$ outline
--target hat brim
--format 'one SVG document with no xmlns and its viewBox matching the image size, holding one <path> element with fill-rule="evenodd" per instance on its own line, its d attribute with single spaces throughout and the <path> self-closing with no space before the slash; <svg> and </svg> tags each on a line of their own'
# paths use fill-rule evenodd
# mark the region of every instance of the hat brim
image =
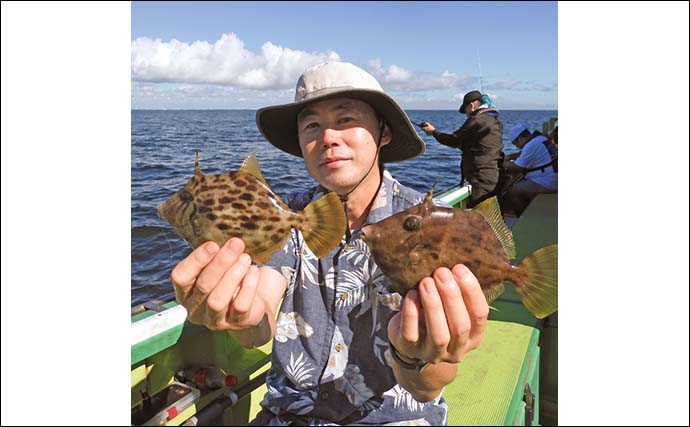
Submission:
<svg viewBox="0 0 690 427">
<path fill-rule="evenodd" d="M 425 152 L 425 144 L 416 132 L 405 112 L 399 107 L 395 101 L 383 92 L 373 90 L 333 88 L 334 89 L 321 91 L 319 95 L 297 102 L 259 109 L 256 114 L 257 126 L 265 138 L 274 146 L 292 155 L 303 157 L 299 144 L 297 125 L 297 115 L 308 104 L 337 97 L 347 97 L 361 100 L 367 103 L 381 115 L 391 129 L 393 136 L 391 142 L 380 149 L 380 160 L 385 163 L 401 161 L 416 158 Z"/>
<path fill-rule="evenodd" d="M 481 93 L 478 91 L 473 91 L 470 96 L 470 99 L 466 99 L 462 105 L 459 110 L 460 113 L 464 114 L 467 106 L 471 103 L 473 102 L 481 99 Z"/>
</svg>

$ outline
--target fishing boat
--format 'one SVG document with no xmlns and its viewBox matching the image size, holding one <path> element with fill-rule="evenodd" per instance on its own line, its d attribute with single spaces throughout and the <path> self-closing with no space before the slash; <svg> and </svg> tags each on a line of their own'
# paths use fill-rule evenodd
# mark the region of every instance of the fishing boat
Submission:
<svg viewBox="0 0 690 427">
<path fill-rule="evenodd" d="M 255 349 L 244 349 L 224 331 L 214 331 L 188 322 L 186 309 L 171 298 L 154 301 L 132 307 L 131 330 L 131 397 L 132 425 L 242 425 L 253 419 L 260 410 L 260 403 L 266 391 L 265 378 L 271 362 L 271 342 Z M 508 284 L 503 295 L 493 302 L 483 343 L 479 348 L 467 354 L 459 366 L 457 379 L 445 388 L 444 395 L 449 407 L 448 425 L 557 425 L 557 313 L 541 320 L 534 318 L 521 303 L 512 285 Z M 557 243 L 557 193 L 537 196 L 513 227 L 519 261 L 537 248 Z M 455 207 L 463 207 L 472 188 L 458 186 L 440 193 L 438 197 Z"/>
</svg>

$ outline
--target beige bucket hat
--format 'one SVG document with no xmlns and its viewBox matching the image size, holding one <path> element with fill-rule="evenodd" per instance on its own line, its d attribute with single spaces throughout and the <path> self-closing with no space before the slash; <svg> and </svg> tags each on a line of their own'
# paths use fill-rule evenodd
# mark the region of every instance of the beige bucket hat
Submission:
<svg viewBox="0 0 690 427">
<path fill-rule="evenodd" d="M 326 62 L 307 69 L 301 76 L 296 87 L 295 99 L 293 103 L 267 107 L 259 109 L 256 114 L 257 126 L 265 138 L 276 147 L 295 156 L 302 157 L 298 139 L 297 122 L 297 115 L 307 104 L 336 97 L 347 97 L 364 101 L 381 114 L 392 131 L 393 136 L 391 142 L 381 148 L 380 157 L 382 162 L 395 162 L 414 158 L 424 153 L 425 147 L 423 140 L 419 137 L 406 114 L 391 97 L 385 94 L 379 83 L 372 75 L 350 63 L 340 62 Z"/>
</svg>

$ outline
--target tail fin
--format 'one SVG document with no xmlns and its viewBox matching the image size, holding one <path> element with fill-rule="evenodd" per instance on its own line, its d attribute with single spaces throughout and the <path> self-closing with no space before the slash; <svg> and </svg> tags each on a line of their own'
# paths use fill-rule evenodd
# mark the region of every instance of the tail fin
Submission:
<svg viewBox="0 0 690 427">
<path fill-rule="evenodd" d="M 319 258 L 326 256 L 330 252 L 341 242 L 346 228 L 347 220 L 342 203 L 336 193 L 331 192 L 306 206 L 304 210 L 307 219 L 307 223 L 301 229 L 303 235 L 306 243 L 314 254 Z"/>
<path fill-rule="evenodd" d="M 527 278 L 521 286 L 516 286 L 516 290 L 526 308 L 534 315 L 538 318 L 543 318 L 557 311 L 558 301 L 558 245 L 552 245 L 537 250 L 527 257 L 520 263 L 520 267 L 525 268 L 527 272 Z"/>
</svg>

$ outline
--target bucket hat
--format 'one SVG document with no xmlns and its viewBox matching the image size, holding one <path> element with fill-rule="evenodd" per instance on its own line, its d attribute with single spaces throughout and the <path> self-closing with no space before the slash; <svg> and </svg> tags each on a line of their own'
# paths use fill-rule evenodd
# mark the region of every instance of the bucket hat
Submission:
<svg viewBox="0 0 690 427">
<path fill-rule="evenodd" d="M 480 99 L 482 95 L 481 92 L 477 91 L 476 89 L 465 94 L 463 101 L 463 103 L 459 109 L 459 112 L 463 114 L 465 113 L 465 110 L 468 104 L 472 102 Z"/>
<path fill-rule="evenodd" d="M 327 62 L 306 69 L 299 79 L 296 88 L 294 102 L 285 104 L 260 108 L 256 114 L 257 126 L 265 138 L 274 146 L 292 155 L 302 157 L 298 139 L 297 116 L 304 107 L 311 103 L 337 97 L 353 98 L 366 102 L 382 116 L 392 131 L 392 141 L 381 148 L 380 156 L 381 162 L 395 162 L 414 158 L 424 153 L 425 147 L 423 140 L 419 137 L 406 114 L 398 104 L 384 92 L 380 84 L 372 75 L 350 63 L 342 62 Z"/>
<path fill-rule="evenodd" d="M 526 126 L 522 123 L 518 123 L 511 128 L 509 132 L 509 137 L 511 142 L 515 140 L 521 133 L 528 130 Z"/>
</svg>

